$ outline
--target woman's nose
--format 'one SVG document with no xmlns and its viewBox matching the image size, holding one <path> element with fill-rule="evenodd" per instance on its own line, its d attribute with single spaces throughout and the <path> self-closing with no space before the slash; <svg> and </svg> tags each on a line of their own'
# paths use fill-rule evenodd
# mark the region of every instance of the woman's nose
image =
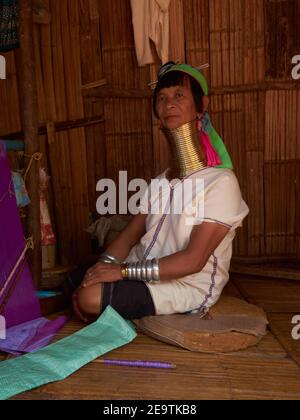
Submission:
<svg viewBox="0 0 300 420">
<path fill-rule="evenodd" d="M 166 103 L 166 105 L 168 109 L 173 107 L 175 104 L 175 102 L 173 98 L 167 98 Z"/>
</svg>

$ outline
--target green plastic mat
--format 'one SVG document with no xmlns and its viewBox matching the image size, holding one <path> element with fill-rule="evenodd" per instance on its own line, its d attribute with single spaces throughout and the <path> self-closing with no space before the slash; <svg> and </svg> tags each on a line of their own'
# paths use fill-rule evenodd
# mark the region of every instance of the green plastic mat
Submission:
<svg viewBox="0 0 300 420">
<path fill-rule="evenodd" d="M 19 394 L 49 383 L 65 379 L 83 366 L 104 354 L 131 342 L 137 336 L 134 328 L 117 313 L 114 309 L 109 306 L 96 322 L 86 327 L 72 335 L 33 353 L 14 359 L 0 363 L 0 400 L 4 400 Z"/>
</svg>

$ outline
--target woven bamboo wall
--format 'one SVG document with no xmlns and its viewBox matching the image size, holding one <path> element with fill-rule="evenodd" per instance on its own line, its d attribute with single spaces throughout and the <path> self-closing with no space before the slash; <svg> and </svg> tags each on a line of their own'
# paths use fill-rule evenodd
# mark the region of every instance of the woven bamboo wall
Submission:
<svg viewBox="0 0 300 420">
<path fill-rule="evenodd" d="M 231 153 L 244 196 L 251 210 L 242 232 L 235 243 L 235 255 L 254 258 L 259 256 L 276 257 L 282 256 L 299 257 L 299 221 L 296 216 L 299 205 L 299 148 L 300 134 L 299 130 L 300 116 L 299 90 L 300 84 L 293 83 L 291 75 L 292 66 L 291 61 L 293 56 L 300 53 L 300 1 L 244 0 L 184 0 L 186 55 L 187 61 L 193 64 L 209 62 L 211 66 L 207 75 L 210 79 L 211 93 L 211 113 L 217 129 L 222 135 Z"/>
<path fill-rule="evenodd" d="M 89 213 L 95 210 L 97 195 L 95 185 L 100 178 L 106 177 L 118 180 L 119 170 L 127 170 L 129 179 L 139 177 L 148 180 L 166 167 L 169 157 L 167 146 L 151 113 L 151 94 L 147 85 L 155 76 L 159 60 L 154 65 L 139 68 L 136 61 L 129 0 L 39 0 L 38 5 L 51 16 L 51 21 L 36 23 L 34 40 L 39 107 L 38 113 L 41 130 L 40 143 L 45 155 L 43 165 L 47 167 L 52 177 L 54 213 L 62 263 L 76 262 L 89 252 L 89 241 L 84 229 L 89 223 Z M 292 56 L 300 54 L 300 0 L 171 0 L 170 17 L 171 23 L 170 58 L 197 65 L 208 62 L 211 67 L 205 71 L 211 88 L 210 110 L 215 127 L 222 136 L 232 156 L 243 193 L 251 211 L 235 243 L 235 256 L 247 258 L 270 257 L 300 257 L 300 223 L 296 213 L 300 203 L 299 179 L 300 175 L 300 82 L 291 81 Z M 21 131 L 20 113 L 21 105 L 18 70 L 19 51 L 4 54 L 7 60 L 7 81 L 0 81 L 0 136 Z"/>
</svg>

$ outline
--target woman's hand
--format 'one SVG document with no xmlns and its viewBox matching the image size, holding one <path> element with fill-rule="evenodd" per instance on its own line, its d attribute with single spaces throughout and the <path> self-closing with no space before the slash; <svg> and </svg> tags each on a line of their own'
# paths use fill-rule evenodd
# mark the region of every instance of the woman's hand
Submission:
<svg viewBox="0 0 300 420">
<path fill-rule="evenodd" d="M 87 271 L 82 283 L 81 287 L 88 287 L 94 285 L 98 283 L 103 283 L 116 282 L 122 280 L 121 266 L 117 264 L 109 264 L 100 262 L 93 266 Z"/>
</svg>

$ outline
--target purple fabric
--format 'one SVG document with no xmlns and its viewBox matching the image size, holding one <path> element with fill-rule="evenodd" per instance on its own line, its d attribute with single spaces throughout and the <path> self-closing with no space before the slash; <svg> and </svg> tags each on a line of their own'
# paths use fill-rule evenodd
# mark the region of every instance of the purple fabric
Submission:
<svg viewBox="0 0 300 420">
<path fill-rule="evenodd" d="M 28 265 L 26 264 L 19 277 L 15 287 L 4 308 L 4 311 L 0 315 L 4 317 L 6 322 L 6 328 L 9 329 L 19 325 L 21 329 L 16 328 L 9 338 L 10 346 L 15 342 L 14 351 L 18 351 L 18 342 L 20 347 L 20 352 L 23 352 L 24 348 L 32 348 L 37 349 L 34 343 L 44 343 L 44 339 L 49 342 L 54 333 L 60 329 L 63 325 L 62 320 L 50 321 L 45 320 L 45 324 L 32 322 L 32 330 L 26 328 L 28 341 L 21 334 L 23 324 L 29 321 L 40 319 L 41 315 L 39 304 Z M 4 142 L 0 140 L 0 291 L 24 250 L 26 244 L 20 219 L 12 180 L 12 176 L 7 156 Z M 8 340 L 0 340 L 0 350 L 8 351 Z M 5 299 L 6 293 L 10 291 L 9 285 L 4 294 L 0 299 L 0 306 Z M 14 277 L 10 283 L 10 285 L 14 285 Z M 25 340 L 20 340 L 20 333 Z"/>
<path fill-rule="evenodd" d="M 0 342 L 0 350 L 15 355 L 20 355 L 24 353 L 29 353 L 37 350 L 47 345 L 50 341 L 55 333 L 65 324 L 67 320 L 65 316 L 61 316 L 54 321 L 50 321 L 44 318 L 39 318 L 10 328 L 6 330 L 6 339 L 1 341 Z"/>
</svg>

